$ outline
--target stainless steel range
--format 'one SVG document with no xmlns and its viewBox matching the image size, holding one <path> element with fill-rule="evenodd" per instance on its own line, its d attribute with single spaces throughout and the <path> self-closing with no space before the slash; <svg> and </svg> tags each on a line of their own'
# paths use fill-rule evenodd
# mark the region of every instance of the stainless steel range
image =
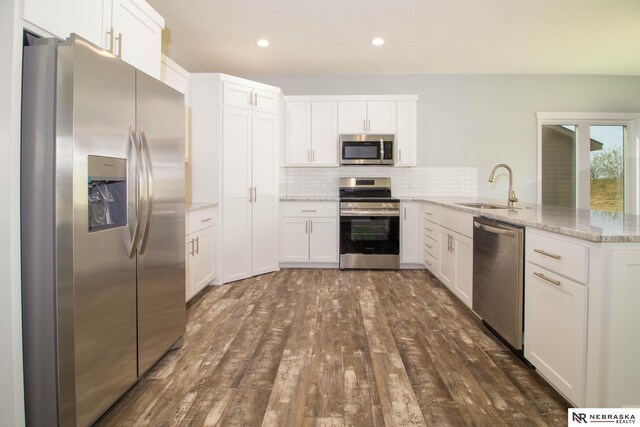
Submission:
<svg viewBox="0 0 640 427">
<path fill-rule="evenodd" d="M 391 178 L 340 178 L 340 269 L 399 269 L 399 255 L 400 201 L 391 197 Z"/>
</svg>

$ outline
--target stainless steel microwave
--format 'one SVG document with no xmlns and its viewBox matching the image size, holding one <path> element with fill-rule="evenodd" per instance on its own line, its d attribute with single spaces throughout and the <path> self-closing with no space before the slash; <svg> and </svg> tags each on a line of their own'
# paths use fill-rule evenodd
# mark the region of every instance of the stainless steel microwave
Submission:
<svg viewBox="0 0 640 427">
<path fill-rule="evenodd" d="M 340 143 L 340 165 L 393 165 L 394 161 L 395 139 L 394 135 L 349 134 L 342 134 L 339 139 Z"/>
</svg>

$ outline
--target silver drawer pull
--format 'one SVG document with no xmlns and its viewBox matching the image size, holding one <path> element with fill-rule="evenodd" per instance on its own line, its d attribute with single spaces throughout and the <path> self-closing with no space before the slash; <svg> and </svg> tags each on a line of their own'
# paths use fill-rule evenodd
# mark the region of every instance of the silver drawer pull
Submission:
<svg viewBox="0 0 640 427">
<path fill-rule="evenodd" d="M 201 222 L 205 222 L 212 221 L 213 218 L 209 218 L 201 220 Z"/>
<path fill-rule="evenodd" d="M 434 214 L 431 212 L 425 211 L 425 215 L 431 216 Z"/>
<path fill-rule="evenodd" d="M 534 249 L 534 252 L 550 257 L 558 260 L 561 259 L 561 256 L 547 252 L 541 249 Z"/>
<path fill-rule="evenodd" d="M 425 229 L 429 232 L 430 232 L 434 231 L 430 228 L 427 228 Z"/>
<path fill-rule="evenodd" d="M 556 280 L 554 280 L 546 276 L 543 273 L 535 272 L 533 274 L 538 277 L 551 283 L 557 286 L 561 286 L 561 282 Z"/>
<path fill-rule="evenodd" d="M 432 246 L 428 244 L 426 244 L 426 247 L 430 249 L 432 249 Z"/>
<path fill-rule="evenodd" d="M 317 210 L 313 209 L 303 209 L 302 212 L 317 212 Z"/>
<path fill-rule="evenodd" d="M 432 263 L 429 261 L 425 261 L 425 262 L 428 266 L 432 266 Z"/>
</svg>

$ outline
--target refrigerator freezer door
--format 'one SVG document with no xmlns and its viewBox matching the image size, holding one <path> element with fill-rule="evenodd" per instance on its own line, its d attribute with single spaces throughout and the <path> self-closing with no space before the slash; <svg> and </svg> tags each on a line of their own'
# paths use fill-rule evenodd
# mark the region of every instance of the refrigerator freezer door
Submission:
<svg viewBox="0 0 640 427">
<path fill-rule="evenodd" d="M 70 347 L 60 342 L 60 353 L 74 349 L 75 369 L 76 423 L 85 426 L 93 421 L 137 380 L 136 352 L 136 259 L 128 257 L 132 232 L 136 219 L 136 177 L 129 131 L 135 120 L 135 69 L 80 39 L 75 39 L 70 46 L 59 47 L 57 120 L 58 136 L 57 170 L 58 195 L 64 194 L 66 182 L 73 172 L 73 205 L 68 207 L 59 202 L 58 209 L 72 209 L 72 218 L 66 218 L 61 211 L 58 215 L 58 230 L 60 234 L 69 226 L 73 227 L 73 252 L 58 252 L 58 260 L 73 254 L 73 294 L 60 293 L 59 310 L 66 310 L 72 303 L 74 310 L 74 345 Z M 127 217 L 126 225 L 90 232 L 89 156 L 101 156 L 108 170 L 125 162 L 127 170 L 126 191 L 112 192 L 105 196 L 110 204 L 127 204 L 123 211 Z"/>
<path fill-rule="evenodd" d="M 150 161 L 147 166 L 149 194 L 145 201 L 146 211 L 142 226 L 138 257 L 138 364 L 139 376 L 146 371 L 184 334 L 186 321 L 185 302 L 185 270 L 184 157 L 184 100 L 183 95 L 151 77 L 138 71 L 136 88 L 137 106 L 137 135 L 143 153 Z"/>
</svg>

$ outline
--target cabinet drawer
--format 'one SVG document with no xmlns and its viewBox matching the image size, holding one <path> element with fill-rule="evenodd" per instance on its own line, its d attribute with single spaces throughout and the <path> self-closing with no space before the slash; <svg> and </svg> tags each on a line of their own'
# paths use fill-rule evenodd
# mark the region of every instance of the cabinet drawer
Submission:
<svg viewBox="0 0 640 427">
<path fill-rule="evenodd" d="M 473 214 L 461 212 L 451 209 L 446 209 L 441 215 L 440 225 L 465 236 L 473 238 Z"/>
<path fill-rule="evenodd" d="M 338 217 L 338 202 L 282 202 L 280 208 L 282 217 Z"/>
<path fill-rule="evenodd" d="M 428 253 L 433 257 L 437 259 L 438 257 L 438 247 L 439 243 L 431 238 L 425 234 L 424 245 L 424 250 Z"/>
<path fill-rule="evenodd" d="M 442 215 L 442 208 L 439 207 L 431 204 L 426 203 L 423 208 L 424 212 L 424 219 L 427 220 L 437 223 L 440 223 Z"/>
<path fill-rule="evenodd" d="M 187 213 L 186 228 L 186 235 L 196 232 L 214 225 L 214 209 L 204 209 Z"/>
<path fill-rule="evenodd" d="M 429 220 L 425 219 L 424 224 L 424 234 L 425 236 L 430 238 L 436 242 L 438 242 L 439 238 L 439 226 L 435 223 Z"/>
<path fill-rule="evenodd" d="M 576 242 L 544 233 L 535 230 L 527 229 L 526 238 L 526 260 L 548 269 L 554 272 L 582 283 L 588 283 L 588 270 L 589 248 Z"/>
<path fill-rule="evenodd" d="M 437 275 L 438 267 L 438 260 L 426 251 L 424 253 L 424 264 L 425 266 L 432 274 Z"/>
</svg>

